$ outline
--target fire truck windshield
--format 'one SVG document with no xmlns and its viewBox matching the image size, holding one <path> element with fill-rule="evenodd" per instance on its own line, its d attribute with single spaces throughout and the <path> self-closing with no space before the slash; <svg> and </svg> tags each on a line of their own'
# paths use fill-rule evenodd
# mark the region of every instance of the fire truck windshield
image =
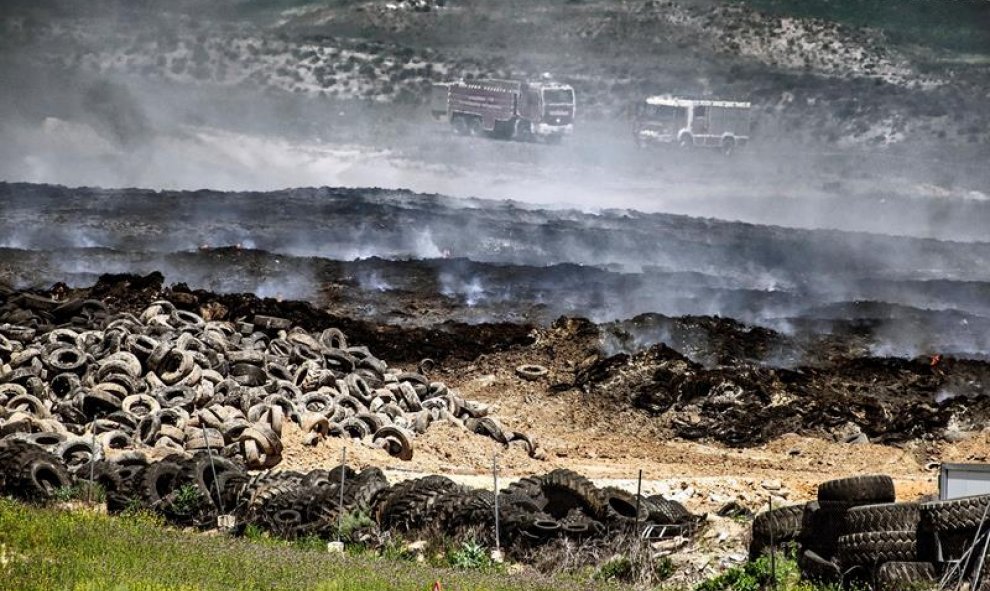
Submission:
<svg viewBox="0 0 990 591">
<path fill-rule="evenodd" d="M 573 104 L 574 100 L 573 90 L 568 88 L 566 89 L 547 89 L 543 90 L 543 99 L 545 104 L 564 104 L 569 105 Z"/>
</svg>

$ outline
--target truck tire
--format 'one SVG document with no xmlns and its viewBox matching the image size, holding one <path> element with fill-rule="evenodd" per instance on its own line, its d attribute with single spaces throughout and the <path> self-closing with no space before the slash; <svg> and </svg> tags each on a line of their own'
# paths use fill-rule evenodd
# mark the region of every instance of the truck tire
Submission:
<svg viewBox="0 0 990 591">
<path fill-rule="evenodd" d="M 926 588 L 926 584 L 935 582 L 936 578 L 935 566 L 929 562 L 887 562 L 879 567 L 876 576 L 876 587 L 878 591 L 900 591 L 904 589 L 921 589 Z"/>
<path fill-rule="evenodd" d="M 919 505 L 915 503 L 883 503 L 885 504 L 865 505 L 850 508 L 846 514 L 845 525 L 845 533 L 849 534 L 874 531 L 912 531 L 917 529 L 920 520 Z"/>
<path fill-rule="evenodd" d="M 530 121 L 520 119 L 515 121 L 515 129 L 514 136 L 517 141 L 530 142 L 533 140 L 532 124 Z"/>
<path fill-rule="evenodd" d="M 821 484 L 818 490 L 818 501 L 839 501 L 859 505 L 867 504 L 890 503 L 895 502 L 895 495 L 893 481 L 888 475 L 866 475 L 828 481 Z"/>
<path fill-rule="evenodd" d="M 468 127 L 467 122 L 464 116 L 458 115 L 453 115 L 451 119 L 451 125 L 455 134 L 463 136 L 468 135 Z"/>
<path fill-rule="evenodd" d="M 729 136 L 722 139 L 721 141 L 720 150 L 723 155 L 727 157 L 731 156 L 734 154 L 736 147 L 736 141 L 734 137 Z"/>
<path fill-rule="evenodd" d="M 913 531 L 887 531 L 858 533 L 841 536 L 838 541 L 838 552 L 839 562 L 845 571 L 858 566 L 871 567 L 888 562 L 912 562 L 917 560 L 917 534 Z"/>
<path fill-rule="evenodd" d="M 934 501 L 921 504 L 920 509 L 921 528 L 926 531 L 940 533 L 950 533 L 974 530 L 979 527 L 985 515 L 990 519 L 990 510 L 987 506 L 990 502 L 990 495 L 981 495 L 942 501 Z"/>
<path fill-rule="evenodd" d="M 765 511 L 757 515 L 753 522 L 752 528 L 753 538 L 759 537 L 768 539 L 773 538 L 775 542 L 795 539 L 800 535 L 806 504 L 799 504 L 772 509 L 772 511 Z"/>
<path fill-rule="evenodd" d="M 483 135 L 482 123 L 481 119 L 477 117 L 467 117 L 467 128 L 468 134 L 475 137 Z"/>
<path fill-rule="evenodd" d="M 605 501 L 599 490 L 591 481 L 577 473 L 567 469 L 556 469 L 545 475 L 542 479 L 542 492 L 548 502 L 546 508 L 548 513 L 555 518 L 564 518 L 573 508 L 580 508 L 588 515 L 598 520 L 606 518 Z"/>
</svg>

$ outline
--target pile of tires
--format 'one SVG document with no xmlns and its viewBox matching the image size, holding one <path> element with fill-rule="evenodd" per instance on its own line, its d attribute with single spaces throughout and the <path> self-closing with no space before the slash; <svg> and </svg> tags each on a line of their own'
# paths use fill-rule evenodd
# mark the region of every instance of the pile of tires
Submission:
<svg viewBox="0 0 990 591">
<path fill-rule="evenodd" d="M 375 509 L 376 520 L 386 529 L 412 531 L 436 528 L 448 534 L 471 532 L 479 538 L 493 543 L 497 514 L 500 542 L 509 547 L 530 548 L 561 538 L 580 540 L 606 537 L 613 534 L 632 531 L 652 523 L 691 526 L 702 518 L 692 514 L 677 502 L 659 497 L 641 497 L 638 503 L 635 495 L 618 488 L 599 488 L 582 475 L 567 469 L 558 469 L 540 476 L 526 477 L 512 483 L 495 495 L 488 491 L 465 488 L 443 477 L 435 476 L 403 482 L 383 492 Z"/>
<path fill-rule="evenodd" d="M 803 577 L 818 583 L 881 590 L 923 589 L 935 582 L 949 564 L 961 557 L 973 540 L 990 504 L 990 496 L 924 503 L 896 502 L 893 482 L 888 476 L 868 475 L 829 481 L 819 485 L 817 501 L 785 507 L 760 514 L 754 519 L 750 549 L 751 559 L 769 550 L 771 536 L 777 549 L 791 547 L 797 554 Z"/>
<path fill-rule="evenodd" d="M 286 319 L 256 314 L 251 321 L 213 322 L 164 300 L 153 303 L 136 316 L 128 313 L 112 314 L 97 300 L 61 302 L 28 294 L 7 295 L 0 308 L 0 437 L 16 436 L 38 443 L 70 465 L 85 463 L 103 452 L 157 448 L 162 452 L 214 453 L 254 469 L 274 468 L 282 459 L 282 427 L 289 420 L 304 430 L 307 444 L 316 445 L 327 437 L 359 438 L 405 460 L 412 458 L 414 437 L 441 420 L 508 445 L 519 445 L 532 455 L 539 453 L 535 442 L 524 434 L 508 430 L 480 403 L 464 400 L 457 393 L 419 373 L 393 369 L 364 347 L 350 344 L 345 334 L 333 327 L 314 334 L 294 326 Z"/>
<path fill-rule="evenodd" d="M 471 489 L 442 476 L 428 476 L 390 484 L 381 470 L 373 467 L 357 471 L 347 465 L 304 472 L 268 470 L 251 474 L 243 463 L 206 453 L 174 453 L 154 461 L 139 453 L 117 454 L 112 461 L 96 460 L 71 465 L 39 444 L 17 437 L 0 438 L 0 494 L 10 494 L 34 503 L 60 498 L 58 492 L 84 482 L 98 485 L 112 514 L 140 509 L 155 512 L 174 525 L 207 529 L 216 527 L 219 515 L 233 515 L 240 531 L 251 525 L 280 538 L 291 539 L 313 536 L 331 541 L 340 531 L 349 541 L 371 543 L 384 532 L 455 535 L 466 534 L 494 543 L 497 512 L 499 540 L 505 548 L 529 549 L 562 537 L 577 540 L 602 539 L 651 524 L 693 526 L 703 518 L 692 514 L 677 502 L 660 496 L 640 497 L 618 488 L 600 488 L 578 473 L 564 469 L 520 479 L 495 494 L 487 490 Z"/>
</svg>

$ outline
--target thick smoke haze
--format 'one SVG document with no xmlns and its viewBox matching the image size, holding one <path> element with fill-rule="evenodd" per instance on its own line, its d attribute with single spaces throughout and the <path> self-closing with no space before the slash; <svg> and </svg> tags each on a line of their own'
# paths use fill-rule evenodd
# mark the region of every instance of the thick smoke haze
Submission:
<svg viewBox="0 0 990 591">
<path fill-rule="evenodd" d="M 962 320 L 990 315 L 982 288 L 990 279 L 985 263 L 990 219 L 990 179 L 978 146 L 947 155 L 930 143 L 910 143 L 882 150 L 857 147 L 845 151 L 802 142 L 778 131 L 728 159 L 708 151 L 689 154 L 635 148 L 628 119 L 581 118 L 582 94 L 577 95 L 579 118 L 575 133 L 561 146 L 454 137 L 446 125 L 430 120 L 421 103 L 359 96 L 367 84 L 354 82 L 344 99 L 302 88 L 311 82 L 295 65 L 316 59 L 311 40 L 297 47 L 253 21 L 252 2 L 217 2 L 198 19 L 189 16 L 208 3 L 180 2 L 161 12 L 150 3 L 99 2 L 87 13 L 67 2 L 9 4 L 0 18 L 4 37 L 0 44 L 0 180 L 90 187 L 255 192 L 297 187 L 376 187 L 461 198 L 441 200 L 436 220 L 398 229 L 390 225 L 402 216 L 349 220 L 347 228 L 335 227 L 336 217 L 320 218 L 320 195 L 315 196 L 311 223 L 306 208 L 271 200 L 271 214 L 239 209 L 207 196 L 179 212 L 160 212 L 162 196 L 151 192 L 133 224 L 116 225 L 68 211 L 56 230 L 34 224 L 31 208 L 4 202 L 2 249 L 27 250 L 83 249 L 82 253 L 52 266 L 44 280 L 83 279 L 104 272 L 164 270 L 169 280 L 216 290 L 255 291 L 267 296 L 316 298 L 320 291 L 318 274 L 300 264 L 285 273 L 268 266 L 263 273 L 231 279 L 167 255 L 207 247 L 237 246 L 292 257 L 351 261 L 371 258 L 433 260 L 458 257 L 494 265 L 580 265 L 638 278 L 644 286 L 627 292 L 589 286 L 567 298 L 549 288 L 526 298 L 549 298 L 552 310 L 608 320 L 642 313 L 731 315 L 786 331 L 791 316 L 848 316 L 850 303 L 876 301 L 913 310 L 960 311 Z M 436 273 L 437 293 L 469 307 L 512 303 L 526 287 L 470 268 L 444 268 Z M 920 352 L 931 348 L 923 323 L 893 323 L 873 350 L 878 354 Z M 365 291 L 383 293 L 398 289 L 396 277 L 368 271 L 355 279 Z M 456 210 L 510 211 L 516 223 L 491 227 L 486 213 L 443 219 Z M 227 40 L 224 72 L 206 69 L 214 58 L 204 53 L 211 38 Z M 360 62 L 373 50 L 326 39 L 343 61 Z M 397 193 L 384 200 L 413 211 L 436 198 Z M 277 80 L 298 78 L 298 93 L 250 78 L 268 67 Z M 165 53 L 197 62 L 188 74 L 175 63 L 156 64 Z M 983 340 L 959 337 L 959 350 L 985 351 Z M 455 71 L 442 55 L 431 53 L 435 70 Z M 677 278 L 669 286 L 651 283 L 651 274 Z M 646 219 L 638 211 L 692 216 Z M 647 235 L 664 235 L 665 241 L 644 242 Z M 265 47 L 282 61 L 266 62 Z M 284 209 L 300 217 L 289 220 L 277 213 Z M 350 70 L 332 70 L 345 79 Z"/>
</svg>

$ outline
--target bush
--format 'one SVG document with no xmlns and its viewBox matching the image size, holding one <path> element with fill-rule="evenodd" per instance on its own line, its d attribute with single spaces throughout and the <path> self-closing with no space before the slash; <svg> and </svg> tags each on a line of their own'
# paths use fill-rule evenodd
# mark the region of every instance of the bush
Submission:
<svg viewBox="0 0 990 591">
<path fill-rule="evenodd" d="M 448 550 L 447 556 L 447 560 L 450 566 L 457 569 L 490 571 L 495 569 L 499 566 L 492 559 L 484 547 L 474 541 L 465 541 L 456 549 Z"/>
<path fill-rule="evenodd" d="M 774 586 L 779 591 L 839 591 L 840 587 L 830 586 L 821 587 L 807 581 L 801 580 L 800 571 L 794 556 L 781 556 L 776 557 L 776 563 L 772 564 L 769 556 L 763 556 L 756 560 L 728 570 L 721 574 L 696 586 L 694 591 L 760 591 Z"/>
<path fill-rule="evenodd" d="M 627 582 L 633 580 L 635 569 L 633 563 L 627 556 L 614 556 L 599 567 L 593 575 L 593 579 L 601 581 L 620 581 Z"/>
</svg>

